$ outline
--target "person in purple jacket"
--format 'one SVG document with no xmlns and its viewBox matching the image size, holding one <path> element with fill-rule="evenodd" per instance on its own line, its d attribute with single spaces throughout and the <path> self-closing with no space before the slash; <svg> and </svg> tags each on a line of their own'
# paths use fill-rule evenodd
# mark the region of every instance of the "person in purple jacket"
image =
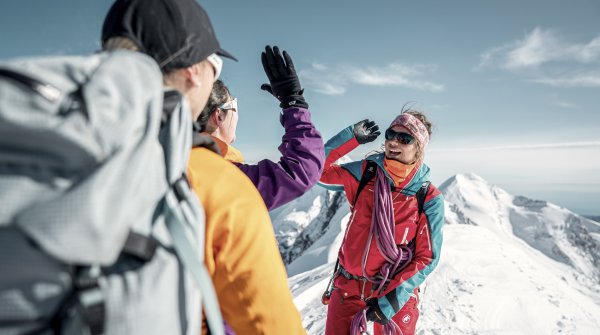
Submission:
<svg viewBox="0 0 600 335">
<path fill-rule="evenodd" d="M 283 205 L 300 196 L 317 183 L 321 175 L 325 158 L 323 141 L 320 134 L 314 127 L 292 59 L 285 50 L 282 54 L 277 46 L 267 46 L 261 56 L 263 66 L 270 83 L 261 85 L 261 89 L 270 93 L 280 101 L 281 112 L 280 121 L 285 130 L 279 150 L 282 156 L 278 162 L 265 159 L 255 164 L 245 164 L 242 154 L 230 144 L 234 143 L 238 120 L 238 112 L 237 99 L 232 96 L 229 90 L 222 81 L 215 82 L 208 103 L 197 120 L 197 125 L 200 131 L 209 134 L 217 144 L 223 157 L 238 166 L 253 182 L 264 200 L 269 211 Z"/>
</svg>

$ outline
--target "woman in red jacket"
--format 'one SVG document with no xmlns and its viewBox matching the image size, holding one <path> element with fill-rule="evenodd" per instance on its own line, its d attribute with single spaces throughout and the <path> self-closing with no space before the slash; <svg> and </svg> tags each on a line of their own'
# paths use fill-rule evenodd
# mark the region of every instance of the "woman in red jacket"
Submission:
<svg viewBox="0 0 600 335">
<path fill-rule="evenodd" d="M 413 334 L 419 313 L 417 308 L 419 287 L 438 263 L 442 244 L 442 226 L 444 222 L 444 206 L 442 196 L 435 186 L 429 184 L 429 168 L 423 162 L 424 154 L 431 132 L 431 124 L 422 113 L 410 110 L 396 117 L 385 132 L 385 149 L 383 153 L 372 155 L 363 160 L 342 165 L 333 164 L 340 158 L 362 144 L 374 141 L 380 133 L 374 122 L 365 120 L 345 129 L 325 144 L 326 159 L 324 172 L 320 180 L 322 186 L 331 189 L 344 190 L 351 206 L 351 215 L 340 250 L 332 287 L 325 294 L 329 298 L 326 334 L 361 334 L 366 331 L 367 321 L 374 321 L 375 334 Z"/>
</svg>

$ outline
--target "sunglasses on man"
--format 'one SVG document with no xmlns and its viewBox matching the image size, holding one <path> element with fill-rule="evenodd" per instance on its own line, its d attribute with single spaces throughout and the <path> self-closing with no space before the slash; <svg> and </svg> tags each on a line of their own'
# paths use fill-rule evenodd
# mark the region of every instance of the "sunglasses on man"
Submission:
<svg viewBox="0 0 600 335">
<path fill-rule="evenodd" d="M 410 134 L 403 132 L 397 132 L 390 128 L 385 131 L 385 139 L 389 141 L 390 140 L 395 140 L 401 143 L 401 144 L 408 145 L 414 143 L 415 139 L 415 137 Z"/>
<path fill-rule="evenodd" d="M 233 111 L 237 112 L 237 98 L 235 98 L 219 106 L 220 109 L 225 110 L 235 110 Z"/>
</svg>

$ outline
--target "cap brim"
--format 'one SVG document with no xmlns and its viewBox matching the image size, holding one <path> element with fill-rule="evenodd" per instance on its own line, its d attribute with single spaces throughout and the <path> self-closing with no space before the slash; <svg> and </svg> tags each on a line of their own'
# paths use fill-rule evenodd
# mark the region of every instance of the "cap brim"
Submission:
<svg viewBox="0 0 600 335">
<path fill-rule="evenodd" d="M 219 48 L 219 49 L 216 53 L 220 56 L 222 56 L 231 59 L 235 61 L 239 61 L 233 55 L 221 48 Z"/>
</svg>

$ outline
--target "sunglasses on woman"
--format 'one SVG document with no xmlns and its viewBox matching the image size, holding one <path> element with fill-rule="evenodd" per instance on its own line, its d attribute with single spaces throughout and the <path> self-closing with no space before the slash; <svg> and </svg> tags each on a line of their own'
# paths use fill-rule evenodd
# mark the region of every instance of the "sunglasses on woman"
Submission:
<svg viewBox="0 0 600 335">
<path fill-rule="evenodd" d="M 385 131 L 385 139 L 389 141 L 390 140 L 396 140 L 402 144 L 407 145 L 414 143 L 415 139 L 413 135 L 403 132 L 397 132 L 390 128 Z"/>
</svg>

